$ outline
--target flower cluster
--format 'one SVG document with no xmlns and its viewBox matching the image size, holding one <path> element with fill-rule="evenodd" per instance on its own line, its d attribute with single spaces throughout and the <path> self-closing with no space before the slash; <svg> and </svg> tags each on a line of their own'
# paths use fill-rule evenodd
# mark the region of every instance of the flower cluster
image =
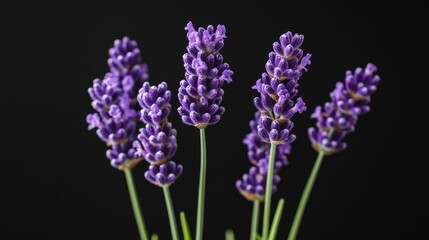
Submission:
<svg viewBox="0 0 429 240">
<path fill-rule="evenodd" d="M 142 159 L 134 157 L 135 153 L 132 144 L 136 136 L 136 121 L 138 117 L 137 107 L 135 101 L 137 94 L 136 89 L 140 88 L 147 79 L 148 75 L 147 66 L 141 63 L 140 51 L 135 41 L 131 40 L 127 37 L 122 38 L 124 39 L 114 41 L 114 47 L 109 50 L 110 57 L 108 61 L 111 71 L 107 73 L 102 80 L 96 78 L 93 82 L 93 86 L 88 90 L 92 103 L 92 107 L 98 112 L 87 115 L 88 130 L 97 129 L 97 135 L 112 148 L 106 151 L 106 155 L 113 167 L 118 168 L 122 170 L 126 167 L 130 168 L 134 166 Z"/>
<path fill-rule="evenodd" d="M 279 42 L 273 44 L 273 51 L 269 53 L 269 59 L 265 66 L 266 72 L 262 74 L 261 78 L 257 80 L 256 85 L 252 88 L 259 92 L 261 96 L 254 99 L 254 103 L 258 111 L 255 115 L 255 120 L 250 122 L 251 133 L 246 136 L 244 142 L 248 147 L 248 156 L 250 160 L 257 167 L 252 167 L 247 175 L 246 173 L 242 179 L 236 182 L 236 186 L 240 193 L 248 199 L 252 201 L 255 199 L 262 201 L 265 195 L 265 185 L 268 169 L 270 145 L 273 144 L 277 145 L 274 169 L 276 173 L 287 164 L 286 154 L 290 154 L 290 144 L 295 140 L 296 136 L 290 133 L 293 127 L 293 123 L 290 119 L 297 113 L 301 113 L 306 110 L 305 104 L 301 98 L 294 99 L 298 92 L 298 82 L 303 72 L 310 63 L 311 54 L 304 55 L 300 48 L 304 40 L 304 36 L 288 32 L 280 36 Z M 277 189 L 277 185 L 281 179 L 278 175 L 274 175 L 273 184 L 273 192 Z"/>
<path fill-rule="evenodd" d="M 317 129 L 313 127 L 309 129 L 309 135 L 313 148 L 317 151 L 323 150 L 326 156 L 343 150 L 347 147 L 344 139 L 346 135 L 354 131 L 357 120 L 359 116 L 369 112 L 370 109 L 369 104 L 371 100 L 371 95 L 377 90 L 377 86 L 380 81 L 380 77 L 374 73 L 378 70 L 375 65 L 368 63 L 365 69 L 357 68 L 354 72 L 350 71 L 346 71 L 345 83 L 338 82 L 334 91 L 330 93 L 331 102 L 325 103 L 324 108 L 317 106 L 311 117 L 317 120 Z"/>
<path fill-rule="evenodd" d="M 144 175 L 147 181 L 163 189 L 169 218 L 172 239 L 179 239 L 173 204 L 169 190 L 169 186 L 176 182 L 183 172 L 183 166 L 171 160 L 177 150 L 177 132 L 168 118 L 171 112 L 171 94 L 165 81 L 155 86 L 149 83 L 147 66 L 143 64 L 137 43 L 127 37 L 115 41 L 113 48 L 109 49 L 108 65 L 111 70 L 101 79 L 95 79 L 88 91 L 92 101 L 91 105 L 95 112 L 87 115 L 88 130 L 95 129 L 98 136 L 108 147 L 106 155 L 113 167 L 124 171 L 141 240 L 149 238 L 140 208 L 131 169 L 144 159 L 150 164 Z M 301 48 L 305 36 L 288 32 L 280 36 L 279 40 L 273 43 L 273 50 L 269 53 L 264 72 L 252 88 L 258 93 L 253 102 L 257 110 L 250 122 L 250 131 L 242 141 L 247 147 L 248 158 L 252 166 L 236 183 L 237 190 L 246 199 L 253 202 L 251 233 L 251 239 L 261 238 L 268 239 L 276 238 L 276 227 L 283 210 L 284 199 L 280 199 L 272 225 L 270 220 L 272 196 L 277 190 L 281 180 L 280 171 L 289 164 L 288 158 L 291 152 L 291 144 L 297 138 L 292 132 L 294 126 L 293 117 L 304 112 L 307 108 L 302 98 L 298 97 L 299 80 L 310 64 L 311 54 L 303 52 Z M 205 128 L 219 122 L 225 110 L 222 104 L 224 83 L 231 83 L 233 73 L 219 52 L 223 48 L 227 30 L 223 25 L 195 28 L 190 21 L 186 26 L 188 42 L 187 51 L 183 56 L 185 78 L 180 83 L 177 95 L 181 106 L 177 109 L 183 123 L 200 129 L 201 149 L 201 164 L 198 195 L 196 238 L 202 240 L 204 223 L 204 204 L 207 155 L 206 151 Z M 370 111 L 371 96 L 376 92 L 380 79 L 375 65 L 368 63 L 365 69 L 358 68 L 353 72 L 347 70 L 344 82 L 338 82 L 335 89 L 330 94 L 330 101 L 321 106 L 317 106 L 311 117 L 317 120 L 316 127 L 309 128 L 308 133 L 312 146 L 319 154 L 300 200 L 288 239 L 295 239 L 313 186 L 324 157 L 346 149 L 345 136 L 354 132 L 358 117 Z M 261 236 L 258 231 L 259 205 L 260 201 L 264 203 L 263 229 Z M 189 229 L 184 223 L 184 238 Z M 136 125 L 140 122 L 144 123 L 141 128 Z"/>
<path fill-rule="evenodd" d="M 145 127 L 140 129 L 140 133 L 137 137 L 138 140 L 134 141 L 133 145 L 136 150 L 135 155 L 136 158 L 143 158 L 151 164 L 148 171 L 146 171 L 145 176 L 148 181 L 158 186 L 162 187 L 171 185 L 182 174 L 182 165 L 176 165 L 173 161 L 169 161 L 173 156 L 177 149 L 177 141 L 176 137 L 177 133 L 167 118 L 171 111 L 171 105 L 169 102 L 171 98 L 171 93 L 167 88 L 167 84 L 163 82 L 157 86 L 151 86 L 147 81 L 139 91 L 137 99 L 142 109 L 140 116 L 140 120 L 146 124 Z"/>
<path fill-rule="evenodd" d="M 280 144 L 286 142 L 292 143 L 295 139 L 295 135 L 289 133 L 293 127 L 293 123 L 290 119 L 297 113 L 301 113 L 307 109 L 301 97 L 295 101 L 294 99 L 298 92 L 297 87 L 299 86 L 298 82 L 302 73 L 310 62 L 311 53 L 303 57 L 303 52 L 300 48 L 304 40 L 304 36 L 297 34 L 293 35 L 290 31 L 280 36 L 280 41 L 273 44 L 274 51 L 269 53 L 269 59 L 265 66 L 266 70 L 253 88 L 260 92 L 260 97 L 256 97 L 254 101 L 255 106 L 261 112 L 261 122 L 258 126 L 258 132 L 261 138 L 265 141 L 274 144 Z"/>
<path fill-rule="evenodd" d="M 138 92 L 142 85 L 148 78 L 148 72 L 146 64 L 142 64 L 140 51 L 137 45 L 137 42 L 129 39 L 128 37 L 125 37 L 121 40 L 115 40 L 113 48 L 109 49 L 109 56 L 108 63 L 110 70 L 112 74 L 118 77 L 119 83 L 124 90 L 124 94 L 129 96 L 131 100 L 135 100 L 137 96 Z M 138 107 L 135 101 L 131 101 L 131 105 L 136 109 Z"/>
<path fill-rule="evenodd" d="M 247 146 L 248 152 L 248 157 L 250 161 L 254 166 L 251 167 L 248 174 L 244 174 L 242 180 L 237 180 L 236 185 L 239 192 L 247 199 L 251 201 L 258 200 L 263 201 L 265 196 L 266 178 L 268 167 L 270 144 L 262 140 L 258 134 L 257 127 L 261 120 L 259 112 L 255 112 L 255 120 L 250 121 L 250 126 L 251 132 L 244 137 L 243 143 Z M 276 173 L 281 170 L 282 167 L 288 165 L 288 160 L 286 155 L 291 153 L 291 147 L 289 143 L 284 143 L 277 146 L 274 167 Z M 273 193 L 277 190 L 277 185 L 280 181 L 280 176 L 276 174 L 273 181 L 274 184 L 273 189 Z"/>
<path fill-rule="evenodd" d="M 222 56 L 219 52 L 223 47 L 226 36 L 226 28 L 222 25 L 218 25 L 216 29 L 210 24 L 206 29 L 200 28 L 196 31 L 191 22 L 189 22 L 186 27 L 189 44 L 187 48 L 187 53 L 183 55 L 184 66 L 186 71 L 185 75 L 185 79 L 180 82 L 178 97 L 181 105 L 177 110 L 182 117 L 183 123 L 194 126 L 200 129 L 204 129 L 209 125 L 216 124 L 220 119 L 225 110 L 224 107 L 220 106 L 224 92 L 221 87 L 225 82 L 230 83 L 233 72 L 229 69 L 229 65 L 225 63 Z"/>
</svg>

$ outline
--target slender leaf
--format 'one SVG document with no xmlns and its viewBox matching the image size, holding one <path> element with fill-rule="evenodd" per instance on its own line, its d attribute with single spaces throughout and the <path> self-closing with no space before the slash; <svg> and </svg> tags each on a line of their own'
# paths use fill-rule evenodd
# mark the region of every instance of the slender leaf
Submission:
<svg viewBox="0 0 429 240">
<path fill-rule="evenodd" d="M 228 229 L 227 231 L 226 229 L 225 236 L 225 240 L 233 240 L 235 239 L 234 234 L 234 232 L 232 230 Z"/>
<path fill-rule="evenodd" d="M 274 217 L 270 231 L 268 240 L 275 240 L 277 233 L 278 227 L 282 216 L 284 205 L 284 200 L 283 198 L 279 200 Z"/>
<path fill-rule="evenodd" d="M 184 212 L 182 212 L 184 211 L 180 212 L 180 217 L 181 223 L 183 234 L 184 240 L 190 240 L 192 239 L 191 236 L 188 223 L 187 222 L 186 216 Z"/>
</svg>

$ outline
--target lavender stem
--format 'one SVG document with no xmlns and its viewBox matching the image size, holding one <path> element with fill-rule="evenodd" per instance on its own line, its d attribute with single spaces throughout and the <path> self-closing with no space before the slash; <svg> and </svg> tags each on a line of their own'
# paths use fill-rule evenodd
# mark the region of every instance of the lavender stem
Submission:
<svg viewBox="0 0 429 240">
<path fill-rule="evenodd" d="M 319 152 L 318 156 L 314 165 L 311 173 L 306 185 L 303 193 L 300 200 L 297 211 L 294 218 L 291 229 L 289 233 L 288 240 L 295 240 L 298 233 L 301 221 L 310 195 L 314 184 L 316 179 L 325 154 L 324 150 L 322 148 Z"/>
<path fill-rule="evenodd" d="M 269 231 L 270 219 L 271 202 L 272 190 L 273 183 L 274 167 L 276 149 L 276 145 L 272 143 L 271 142 L 270 155 L 269 160 L 267 178 L 266 183 L 265 200 L 264 207 L 263 228 L 262 240 L 267 240 Z"/>
<path fill-rule="evenodd" d="M 143 216 L 141 212 L 141 209 L 139 203 L 138 196 L 137 196 L 135 187 L 133 177 L 131 170 L 127 167 L 125 167 L 124 172 L 125 172 L 128 189 L 132 205 L 133 210 L 135 217 L 137 225 L 141 240 L 149 240 L 146 229 Z"/>
<path fill-rule="evenodd" d="M 251 225 L 250 240 L 256 240 L 256 237 L 258 230 L 259 210 L 260 206 L 260 201 L 256 199 L 253 202 L 252 220 Z"/>
<path fill-rule="evenodd" d="M 205 192 L 206 172 L 206 146 L 205 133 L 205 129 L 200 129 L 200 138 L 201 156 L 199 184 L 198 201 L 197 214 L 196 235 L 196 240 L 202 240 L 203 238 L 204 213 Z"/>
<path fill-rule="evenodd" d="M 174 240 L 179 240 L 179 236 L 178 231 L 175 214 L 173 204 L 171 199 L 171 195 L 169 190 L 169 186 L 164 186 L 163 189 L 164 195 L 168 213 L 170 225 L 171 232 L 172 238 Z"/>
</svg>

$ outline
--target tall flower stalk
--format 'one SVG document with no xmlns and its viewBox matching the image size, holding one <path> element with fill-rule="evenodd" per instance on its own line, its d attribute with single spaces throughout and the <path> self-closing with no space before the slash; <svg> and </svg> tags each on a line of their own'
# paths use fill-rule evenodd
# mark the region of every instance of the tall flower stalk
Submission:
<svg viewBox="0 0 429 240">
<path fill-rule="evenodd" d="M 242 179 L 236 181 L 236 186 L 239 192 L 248 200 L 253 202 L 252 218 L 251 222 L 250 239 L 255 240 L 258 232 L 258 228 L 260 203 L 264 201 L 265 197 L 266 181 L 270 152 L 269 150 L 271 146 L 270 143 L 263 141 L 258 134 L 257 127 L 261 120 L 259 110 L 255 114 L 255 119 L 250 122 L 250 126 L 251 132 L 244 137 L 243 143 L 247 146 L 248 152 L 248 158 L 253 165 L 247 174 L 244 174 Z M 277 146 L 274 164 L 274 171 L 272 191 L 274 194 L 280 181 L 280 176 L 277 174 L 280 169 L 288 164 L 288 160 L 286 154 L 290 154 L 291 148 L 290 144 L 286 142 Z"/>
<path fill-rule="evenodd" d="M 107 150 L 106 155 L 112 166 L 125 172 L 126 180 L 135 217 L 141 239 L 149 240 L 135 187 L 131 169 L 137 165 L 143 158 L 135 157 L 135 151 L 132 146 L 132 142 L 136 139 L 136 122 L 139 116 L 136 104 L 137 91 L 148 78 L 147 66 L 141 62 L 140 50 L 139 50 L 136 42 L 124 36 L 123 40 L 114 40 L 114 47 L 109 50 L 110 57 L 108 61 L 111 71 L 107 73 L 102 80 L 96 78 L 93 82 L 93 85 L 88 91 L 92 101 L 91 106 L 98 112 L 87 115 L 88 130 L 97 129 L 97 135 L 111 148 Z"/>
<path fill-rule="evenodd" d="M 223 47 L 226 36 L 226 28 L 222 25 L 218 25 L 216 29 L 210 24 L 206 29 L 200 27 L 196 31 L 191 22 L 189 22 L 186 27 L 189 44 L 187 47 L 187 53 L 183 55 L 184 66 L 186 71 L 185 75 L 185 79 L 180 82 L 178 97 L 181 105 L 177 110 L 182 117 L 183 124 L 194 126 L 200 130 L 201 161 L 200 168 L 197 215 L 196 234 L 196 240 L 201 240 L 203 237 L 205 189 L 207 163 L 206 156 L 205 129 L 208 125 L 215 125 L 220 119 L 225 110 L 220 104 L 224 93 L 222 86 L 225 82 L 229 83 L 232 82 L 231 75 L 234 73 L 229 69 L 229 65 L 223 61 L 223 57 L 219 52 Z"/>
<path fill-rule="evenodd" d="M 137 98 L 138 102 L 142 108 L 140 120 L 146 124 L 145 127 L 140 129 L 140 133 L 137 140 L 133 144 L 136 149 L 135 157 L 144 157 L 150 164 L 149 170 L 145 172 L 145 178 L 153 184 L 162 188 L 164 195 L 169 219 L 172 238 L 174 240 L 179 240 L 178 228 L 170 192 L 169 186 L 174 183 L 183 171 L 183 167 L 170 160 L 174 155 L 177 149 L 176 131 L 167 119 L 171 111 L 171 105 L 169 102 L 171 98 L 171 93 L 167 88 L 167 84 L 163 82 L 157 86 L 151 86 L 146 82 L 140 90 Z"/>
<path fill-rule="evenodd" d="M 338 82 L 334 91 L 330 93 L 331 101 L 324 104 L 324 108 L 317 106 L 311 117 L 317 120 L 317 129 L 313 127 L 309 129 L 309 137 L 313 147 L 318 152 L 318 156 L 303 193 L 287 240 L 295 240 L 298 233 L 301 221 L 313 186 L 317 176 L 324 157 L 341 151 L 345 150 L 346 146 L 344 140 L 346 136 L 354 131 L 359 116 L 368 113 L 370 110 L 369 104 L 371 100 L 371 95 L 376 92 L 380 77 L 374 73 L 378 70 L 375 65 L 369 63 L 365 69 L 357 68 L 354 72 L 350 71 L 346 71 L 345 83 Z"/>
<path fill-rule="evenodd" d="M 273 192 L 273 184 L 277 146 L 279 145 L 292 143 L 296 137 L 291 132 L 294 125 L 291 119 L 296 113 L 301 113 L 306 110 L 305 102 L 300 98 L 296 98 L 297 92 L 298 82 L 303 72 L 310 63 L 311 54 L 304 55 L 300 48 L 304 40 L 304 36 L 297 34 L 293 35 L 290 31 L 280 36 L 279 42 L 273 44 L 273 51 L 269 53 L 269 59 L 265 66 L 266 72 L 262 74 L 261 78 L 257 80 L 256 84 L 253 88 L 259 92 L 261 96 L 254 98 L 254 103 L 260 114 L 260 121 L 257 126 L 258 134 L 262 140 L 270 144 L 270 152 L 267 167 L 264 212 L 263 220 L 262 239 L 264 240 L 268 239 L 270 222 L 271 200 L 271 196 Z"/>
</svg>

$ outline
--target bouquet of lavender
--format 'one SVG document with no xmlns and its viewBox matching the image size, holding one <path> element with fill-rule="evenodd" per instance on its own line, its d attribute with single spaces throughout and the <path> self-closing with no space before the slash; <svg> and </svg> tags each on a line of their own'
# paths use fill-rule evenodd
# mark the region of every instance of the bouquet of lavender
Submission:
<svg viewBox="0 0 429 240">
<path fill-rule="evenodd" d="M 168 188 L 182 175 L 183 167 L 171 160 L 177 149 L 177 132 L 168 118 L 172 111 L 170 102 L 171 94 L 165 82 L 155 85 L 148 83 L 148 67 L 142 63 L 140 53 L 136 42 L 125 37 L 121 40 L 115 40 L 113 48 L 109 50 L 110 57 L 108 61 L 110 70 L 102 80 L 96 79 L 89 91 L 95 113 L 87 115 L 88 129 L 97 129 L 97 136 L 109 146 L 106 155 L 113 167 L 125 172 L 132 205 L 141 239 L 147 240 L 149 237 L 134 184 L 132 168 L 144 160 L 150 165 L 143 176 L 151 183 L 163 189 L 170 226 L 172 239 L 176 240 L 180 239 L 173 202 Z M 280 36 L 279 41 L 273 44 L 273 51 L 269 53 L 264 72 L 253 87 L 258 95 L 254 100 L 256 111 L 254 119 L 250 121 L 250 133 L 245 136 L 243 142 L 247 147 L 251 168 L 236 184 L 237 191 L 248 200 L 254 202 L 250 230 L 250 239 L 275 240 L 283 210 L 284 200 L 280 198 L 272 221 L 270 216 L 272 196 L 278 188 L 281 180 L 281 169 L 289 164 L 287 155 L 291 153 L 291 145 L 296 138 L 292 131 L 294 126 L 293 115 L 303 113 L 307 108 L 302 98 L 298 97 L 299 81 L 311 63 L 311 54 L 306 53 L 301 49 L 305 36 L 288 32 Z M 200 133 L 200 170 L 195 240 L 203 240 L 206 170 L 207 158 L 205 128 L 220 121 L 225 109 L 221 104 L 224 93 L 223 83 L 231 83 L 233 74 L 220 52 L 226 37 L 226 27 L 221 25 L 195 29 L 190 21 L 185 28 L 189 44 L 183 58 L 186 78 L 180 82 L 178 93 L 180 104 L 178 111 L 184 124 L 196 127 Z M 338 82 L 327 103 L 322 107 L 318 105 L 311 117 L 317 120 L 316 128 L 310 128 L 308 132 L 312 147 L 319 153 L 304 190 L 287 240 L 296 239 L 305 208 L 324 157 L 346 149 L 345 137 L 354 131 L 359 116 L 368 113 L 372 94 L 376 91 L 380 78 L 375 73 L 377 69 L 374 65 L 369 63 L 365 69 L 358 68 L 353 72 L 347 70 L 344 82 Z M 180 217 L 184 240 L 191 240 L 191 235 L 185 215 L 182 211 Z M 261 202 L 264 206 L 261 232 L 259 228 L 259 215 Z M 233 231 L 227 230 L 225 237 L 229 240 L 234 239 Z M 154 233 L 150 239 L 159 239 Z M 138 124 L 142 126 L 137 133 Z"/>
</svg>

